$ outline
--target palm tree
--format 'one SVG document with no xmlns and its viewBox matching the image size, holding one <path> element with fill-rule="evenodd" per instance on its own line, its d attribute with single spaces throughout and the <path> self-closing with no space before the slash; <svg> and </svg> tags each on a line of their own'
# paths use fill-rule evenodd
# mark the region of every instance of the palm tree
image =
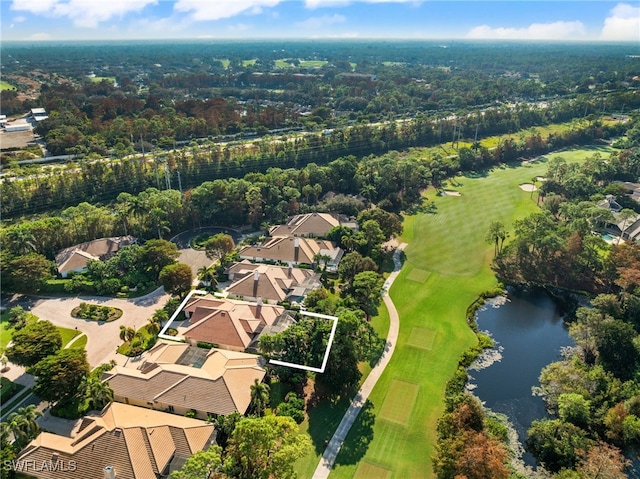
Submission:
<svg viewBox="0 0 640 479">
<path fill-rule="evenodd" d="M 35 238 L 30 229 L 24 226 L 14 226 L 14 227 L 7 229 L 6 236 L 7 242 L 9 249 L 19 255 L 23 255 L 32 252 L 36 251 Z"/>
<path fill-rule="evenodd" d="M 6 430 L 12 436 L 20 449 L 22 444 L 26 444 L 27 440 L 27 428 L 25 418 L 17 413 L 18 412 L 13 412 L 7 417 Z"/>
<path fill-rule="evenodd" d="M 209 266 L 203 266 L 198 269 L 197 273 L 198 277 L 201 281 L 209 283 L 208 287 L 211 289 L 217 287 L 216 270 L 216 265 L 213 264 Z"/>
<path fill-rule="evenodd" d="M 110 388 L 107 382 L 104 382 L 93 376 L 85 376 L 78 389 L 79 394 L 81 398 L 88 398 L 90 407 L 93 409 L 101 410 L 109 403 L 113 402 L 114 396 L 113 389 Z"/>
<path fill-rule="evenodd" d="M 494 221 L 490 223 L 485 239 L 489 244 L 494 243 L 494 256 L 500 253 L 502 249 L 503 243 L 507 236 L 503 223 L 499 221 Z"/>
<path fill-rule="evenodd" d="M 148 318 L 148 322 L 147 329 L 151 334 L 156 335 L 160 332 L 161 328 L 161 326 L 159 322 L 159 320 L 155 315 L 150 318 Z"/>
<path fill-rule="evenodd" d="M 122 341 L 129 342 L 135 337 L 136 333 L 135 329 L 133 327 L 129 327 L 122 325 L 120 327 L 120 338 Z"/>
<path fill-rule="evenodd" d="M 40 430 L 36 420 L 39 417 L 43 416 L 43 413 L 37 409 L 34 404 L 28 406 L 19 408 L 16 412 L 11 413 L 8 417 L 7 429 L 13 434 L 15 440 L 19 447 L 23 447 L 29 441 L 35 438 L 38 434 Z"/>
<path fill-rule="evenodd" d="M 321 254 L 319 253 L 314 255 L 314 259 L 318 264 L 319 266 L 320 262 L 323 262 L 323 271 L 326 271 L 328 261 L 330 261 L 332 257 L 326 254 Z"/>
<path fill-rule="evenodd" d="M 251 408 L 259 417 L 262 416 L 266 405 L 268 405 L 270 397 L 270 388 L 268 384 L 260 382 L 256 378 L 253 385 L 250 386 L 251 392 L 251 403 L 250 401 Z"/>
</svg>

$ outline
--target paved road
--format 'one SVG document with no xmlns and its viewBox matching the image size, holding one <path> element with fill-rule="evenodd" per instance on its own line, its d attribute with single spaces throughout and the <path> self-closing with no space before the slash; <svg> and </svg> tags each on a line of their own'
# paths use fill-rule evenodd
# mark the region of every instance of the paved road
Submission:
<svg viewBox="0 0 640 479">
<path fill-rule="evenodd" d="M 398 274 L 402 266 L 400 258 L 401 251 L 406 247 L 406 243 L 401 243 L 394 254 L 394 270 L 387 279 L 384 286 L 385 292 L 383 299 L 388 309 L 390 318 L 390 325 L 385 350 L 354 398 L 325 450 L 312 479 L 327 479 L 330 473 L 340 449 L 349 431 L 374 387 L 384 371 L 393 354 L 399 333 L 399 317 L 394 304 L 387 292 Z"/>
<path fill-rule="evenodd" d="M 119 329 L 121 325 L 133 327 L 137 329 L 144 325 L 157 309 L 161 308 L 170 297 L 161 287 L 142 297 L 129 299 L 109 298 L 97 296 L 85 296 L 56 298 L 30 297 L 20 296 L 5 304 L 9 308 L 19 304 L 24 307 L 43 320 L 49 320 L 55 325 L 78 330 L 86 334 L 88 338 L 86 348 L 88 361 L 93 368 L 116 357 L 116 349 L 121 343 L 119 336 Z M 82 302 L 117 307 L 123 311 L 122 317 L 115 321 L 107 323 L 76 319 L 71 316 L 71 310 Z M 13 372 L 14 376 L 18 371 L 13 364 L 9 373 Z"/>
</svg>

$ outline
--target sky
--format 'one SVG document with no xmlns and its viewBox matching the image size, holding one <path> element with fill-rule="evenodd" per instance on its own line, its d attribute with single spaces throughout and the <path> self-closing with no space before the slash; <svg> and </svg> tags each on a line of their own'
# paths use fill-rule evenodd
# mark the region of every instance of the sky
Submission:
<svg viewBox="0 0 640 479">
<path fill-rule="evenodd" d="M 534 1 L 434 0 L 0 0 L 1 41 L 119 40 L 158 39 L 267 39 L 271 38 L 314 39 L 380 38 L 385 39 L 485 39 L 583 41 L 640 41 L 640 1 L 577 1 L 549 0 Z"/>
</svg>

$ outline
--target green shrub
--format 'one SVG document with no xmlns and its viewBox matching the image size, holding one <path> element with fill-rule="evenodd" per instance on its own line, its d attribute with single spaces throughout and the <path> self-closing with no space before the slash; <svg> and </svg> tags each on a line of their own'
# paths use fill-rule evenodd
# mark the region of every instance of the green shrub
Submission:
<svg viewBox="0 0 640 479">
<path fill-rule="evenodd" d="M 305 418 L 304 409 L 305 404 L 303 399 L 299 398 L 295 393 L 290 392 L 285 396 L 285 401 L 279 404 L 276 409 L 276 415 L 281 416 L 288 416 L 294 419 L 299 424 L 303 422 Z"/>
</svg>

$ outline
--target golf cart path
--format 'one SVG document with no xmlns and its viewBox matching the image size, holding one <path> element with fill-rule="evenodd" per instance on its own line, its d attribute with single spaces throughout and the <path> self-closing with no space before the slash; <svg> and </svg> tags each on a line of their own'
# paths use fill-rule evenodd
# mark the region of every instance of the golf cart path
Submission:
<svg viewBox="0 0 640 479">
<path fill-rule="evenodd" d="M 330 473 L 340 449 L 348 433 L 366 401 L 385 369 L 393 354 L 398 337 L 399 329 L 399 318 L 395 306 L 388 293 L 391 286 L 402 266 L 400 256 L 401 252 L 408 244 L 402 243 L 397 248 L 393 255 L 394 269 L 385 282 L 384 287 L 383 299 L 388 310 L 390 319 L 389 331 L 384 352 L 355 396 L 327 446 L 313 476 L 313 479 L 327 479 Z"/>
</svg>

